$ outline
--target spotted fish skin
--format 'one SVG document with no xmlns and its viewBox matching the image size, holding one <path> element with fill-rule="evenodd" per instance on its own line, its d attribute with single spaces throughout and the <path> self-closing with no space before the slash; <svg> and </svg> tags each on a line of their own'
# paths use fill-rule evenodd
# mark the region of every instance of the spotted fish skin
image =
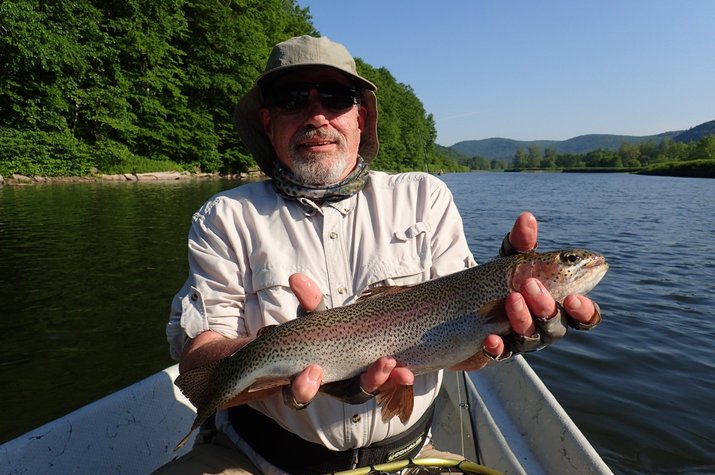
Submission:
<svg viewBox="0 0 715 475">
<path fill-rule="evenodd" d="M 526 278 L 537 277 L 557 301 L 572 293 L 584 294 L 591 290 L 606 273 L 608 266 L 603 256 L 584 249 L 568 249 L 554 252 L 520 254 L 491 261 L 484 264 L 396 291 L 383 291 L 350 305 L 319 312 L 314 312 L 270 329 L 232 355 L 219 361 L 181 373 L 175 383 L 197 408 L 197 417 L 192 430 L 200 425 L 210 414 L 242 393 L 287 383 L 291 378 L 311 364 L 319 364 L 324 370 L 323 383 L 345 380 L 365 371 L 368 366 L 382 356 L 392 356 L 399 366 L 410 368 L 417 375 L 456 365 L 478 352 L 485 337 L 490 334 L 506 335 L 512 331 L 503 309 L 506 296 L 520 288 Z"/>
</svg>

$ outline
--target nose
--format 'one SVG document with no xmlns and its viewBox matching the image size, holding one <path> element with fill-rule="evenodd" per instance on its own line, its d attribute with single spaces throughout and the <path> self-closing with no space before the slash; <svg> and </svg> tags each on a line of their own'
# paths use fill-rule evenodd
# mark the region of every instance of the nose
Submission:
<svg viewBox="0 0 715 475">
<path fill-rule="evenodd" d="M 318 90 L 314 87 L 310 89 L 308 101 L 306 108 L 306 113 L 305 124 L 318 128 L 329 123 L 329 120 L 326 114 L 326 110 L 320 100 Z"/>
</svg>

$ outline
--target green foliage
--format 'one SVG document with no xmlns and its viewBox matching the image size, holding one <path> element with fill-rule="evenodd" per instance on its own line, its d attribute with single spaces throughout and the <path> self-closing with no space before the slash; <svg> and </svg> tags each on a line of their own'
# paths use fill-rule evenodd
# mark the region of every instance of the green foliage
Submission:
<svg viewBox="0 0 715 475">
<path fill-rule="evenodd" d="M 0 175 L 11 175 L 15 173 L 27 175 L 52 176 L 63 176 L 72 175 L 79 176 L 88 174 L 91 168 L 90 151 L 88 146 L 72 136 L 58 132 L 25 131 L 4 128 L 0 130 Z"/>
<path fill-rule="evenodd" d="M 380 141 L 380 153 L 373 164 L 373 168 L 394 172 L 416 170 L 431 172 L 458 171 L 464 170 L 451 155 L 439 150 L 435 147 L 436 129 L 433 116 L 425 111 L 424 107 L 410 86 L 398 82 L 386 68 L 375 69 L 358 58 L 356 61 L 359 73 L 377 85 L 379 121 L 378 126 L 378 133 Z"/>
<path fill-rule="evenodd" d="M 37 0 L 4 0 L 0 5 L 0 124 L 3 144 L 1 170 L 44 175 L 84 174 L 94 166 L 102 171 L 135 171 L 155 164 L 165 169 L 167 161 L 179 163 L 178 168 L 199 168 L 206 171 L 245 169 L 254 164 L 239 144 L 232 125 L 232 109 L 237 99 L 252 85 L 274 43 L 299 34 L 315 33 L 307 9 L 300 9 L 293 0 L 245 0 L 238 2 L 217 2 L 205 0 L 128 0 L 120 3 L 103 0 L 56 0 L 48 3 Z"/>
<path fill-rule="evenodd" d="M 232 112 L 235 102 L 253 86 L 273 45 L 292 36 L 316 33 L 308 9 L 299 7 L 295 0 L 242 0 L 238 2 L 216 2 L 212 0 L 131 0 L 120 2 L 101 0 L 6 0 L 0 3 L 0 65 L 0 96 L 2 139 L 1 172 L 50 175 L 87 174 L 93 167 L 104 173 L 135 172 L 178 169 L 232 172 L 243 171 L 256 165 L 233 130 Z M 450 155 L 435 148 L 436 129 L 433 120 L 409 86 L 398 83 L 386 68 L 375 69 L 358 59 L 358 68 L 379 87 L 381 153 L 373 166 L 379 169 L 394 171 L 412 170 L 453 171 L 466 169 Z"/>
<path fill-rule="evenodd" d="M 543 157 L 537 165 L 534 159 L 535 153 L 531 148 L 528 152 L 521 148 L 517 150 L 512 161 L 512 168 L 517 169 L 575 169 L 580 168 L 589 169 L 630 170 L 645 167 L 644 172 L 655 174 L 662 173 L 666 171 L 686 173 L 684 176 L 700 176 L 696 170 L 703 166 L 702 173 L 710 173 L 709 161 L 715 160 L 715 135 L 704 136 L 698 142 L 684 143 L 675 142 L 671 139 L 666 139 L 658 143 L 654 141 L 648 141 L 635 145 L 626 142 L 622 143 L 618 150 L 597 149 L 583 154 L 560 154 L 552 149 L 547 149 Z M 697 162 L 696 166 L 689 162 Z"/>
<path fill-rule="evenodd" d="M 656 164 L 639 171 L 640 174 L 653 175 L 676 176 L 706 178 L 715 178 L 715 159 L 704 159 L 700 160 L 693 160 L 681 162 L 669 162 Z"/>
</svg>

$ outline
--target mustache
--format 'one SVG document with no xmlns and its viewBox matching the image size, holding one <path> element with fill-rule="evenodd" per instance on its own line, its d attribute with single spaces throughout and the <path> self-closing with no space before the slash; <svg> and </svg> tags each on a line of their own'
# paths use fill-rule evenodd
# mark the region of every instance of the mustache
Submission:
<svg viewBox="0 0 715 475">
<path fill-rule="evenodd" d="M 329 141 L 342 142 L 342 136 L 337 131 L 331 130 L 307 129 L 302 129 L 291 139 L 292 145 L 297 145 L 304 141 L 319 139 Z"/>
</svg>

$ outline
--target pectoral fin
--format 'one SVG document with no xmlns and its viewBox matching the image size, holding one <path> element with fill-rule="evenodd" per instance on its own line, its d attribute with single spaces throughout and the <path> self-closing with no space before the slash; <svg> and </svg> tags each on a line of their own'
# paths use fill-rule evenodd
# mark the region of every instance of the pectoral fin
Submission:
<svg viewBox="0 0 715 475">
<path fill-rule="evenodd" d="M 487 324 L 491 324 L 509 320 L 506 314 L 505 299 L 496 299 L 488 302 L 478 309 L 479 315 L 485 318 Z"/>
<path fill-rule="evenodd" d="M 402 423 L 406 424 L 412 414 L 414 405 L 414 394 L 412 385 L 398 385 L 388 391 L 380 392 L 377 396 L 377 402 L 381 409 L 381 413 L 383 422 L 387 422 L 397 415 Z"/>
<path fill-rule="evenodd" d="M 480 369 L 484 367 L 490 361 L 484 354 L 483 350 L 480 348 L 476 353 L 467 359 L 459 363 L 448 368 L 449 370 L 456 371 L 475 371 Z"/>
<path fill-rule="evenodd" d="M 287 385 L 291 383 L 290 379 L 286 377 L 267 377 L 263 378 L 260 378 L 253 382 L 244 392 L 250 392 L 248 393 L 259 392 L 264 391 L 272 388 L 281 387 Z"/>
<path fill-rule="evenodd" d="M 227 403 L 218 409 L 224 409 L 226 408 L 244 404 L 267 398 L 282 391 L 283 386 L 274 386 L 272 387 L 268 387 L 264 389 L 251 391 L 250 389 L 245 390 L 236 396 Z"/>
<path fill-rule="evenodd" d="M 370 289 L 361 294 L 357 300 L 358 302 L 377 297 L 381 296 L 385 296 L 398 294 L 410 288 L 412 286 L 378 286 Z"/>
</svg>

